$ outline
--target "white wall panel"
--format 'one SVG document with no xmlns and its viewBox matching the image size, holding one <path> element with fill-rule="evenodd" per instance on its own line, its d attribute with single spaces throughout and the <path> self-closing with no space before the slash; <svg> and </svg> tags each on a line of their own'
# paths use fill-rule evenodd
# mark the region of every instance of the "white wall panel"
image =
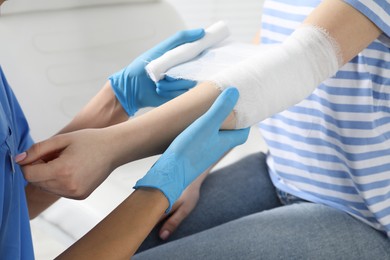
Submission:
<svg viewBox="0 0 390 260">
<path fill-rule="evenodd" d="M 189 28 L 206 27 L 219 20 L 224 20 L 228 22 L 232 32 L 232 39 L 246 42 L 250 42 L 259 28 L 262 8 L 264 0 L 243 0 L 239 1 L 235 0 L 166 0 L 169 2 L 176 8 Z"/>
</svg>

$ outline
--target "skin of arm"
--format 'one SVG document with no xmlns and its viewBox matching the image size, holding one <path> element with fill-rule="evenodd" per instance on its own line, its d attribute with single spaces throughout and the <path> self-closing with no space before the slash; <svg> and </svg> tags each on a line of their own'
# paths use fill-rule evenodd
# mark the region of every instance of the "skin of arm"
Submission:
<svg viewBox="0 0 390 260">
<path fill-rule="evenodd" d="M 139 189 L 134 192 L 100 223 L 88 233 L 56 259 L 129 259 L 136 251 L 142 242 L 146 237 L 163 214 L 168 206 L 168 201 L 161 191 L 154 189 Z"/>
<path fill-rule="evenodd" d="M 340 0 L 329 0 L 325 1 L 322 1 L 320 5 L 310 14 L 304 22 L 306 24 L 317 26 L 325 29 L 334 40 L 338 43 L 344 63 L 348 62 L 373 41 L 382 33 L 380 29 L 364 15 L 346 3 Z"/>
</svg>

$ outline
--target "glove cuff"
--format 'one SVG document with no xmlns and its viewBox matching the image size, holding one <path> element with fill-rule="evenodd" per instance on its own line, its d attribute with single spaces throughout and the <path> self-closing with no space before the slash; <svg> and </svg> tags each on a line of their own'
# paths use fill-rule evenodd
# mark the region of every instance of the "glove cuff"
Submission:
<svg viewBox="0 0 390 260">
<path fill-rule="evenodd" d="M 164 160 L 158 160 L 146 174 L 146 175 L 135 183 L 134 189 L 143 188 L 152 188 L 159 189 L 167 198 L 169 203 L 169 207 L 167 208 L 166 213 L 169 213 L 173 205 L 181 195 L 181 194 L 186 187 L 184 178 L 185 176 L 185 170 L 183 166 L 179 163 L 175 155 L 169 155 L 164 158 Z"/>
<path fill-rule="evenodd" d="M 122 70 L 110 76 L 109 78 L 111 85 L 113 91 L 116 97 L 129 117 L 134 115 L 137 111 L 138 110 L 135 106 L 134 96 L 134 92 L 129 98 L 125 93 L 132 93 L 127 91 L 126 86 L 127 86 L 126 82 L 126 78 L 124 76 L 124 71 Z"/>
</svg>

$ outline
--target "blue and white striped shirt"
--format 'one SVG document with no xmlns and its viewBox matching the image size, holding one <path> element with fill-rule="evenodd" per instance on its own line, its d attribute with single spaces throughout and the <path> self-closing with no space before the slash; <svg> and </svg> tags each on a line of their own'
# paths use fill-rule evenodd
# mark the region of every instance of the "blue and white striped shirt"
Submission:
<svg viewBox="0 0 390 260">
<path fill-rule="evenodd" d="M 344 0 L 366 16 L 384 32 L 381 36 L 337 72 L 335 76 L 324 81 L 309 97 L 298 104 L 260 123 L 259 126 L 269 148 L 269 155 L 267 161 L 273 184 L 280 189 L 307 200 L 328 205 L 349 213 L 377 229 L 386 232 L 390 238 L 390 37 L 390 0 Z M 263 44 L 281 43 L 294 30 L 321 1 L 317 0 L 266 0 L 263 12 L 261 35 Z"/>
</svg>

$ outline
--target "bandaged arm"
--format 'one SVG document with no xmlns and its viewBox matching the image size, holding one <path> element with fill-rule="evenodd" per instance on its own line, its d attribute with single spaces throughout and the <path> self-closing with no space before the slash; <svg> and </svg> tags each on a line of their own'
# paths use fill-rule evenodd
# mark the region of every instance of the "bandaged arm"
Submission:
<svg viewBox="0 0 390 260">
<path fill-rule="evenodd" d="M 303 26 L 298 29 L 281 44 L 270 48 L 223 71 L 216 75 L 212 80 L 221 91 L 230 86 L 236 86 L 240 92 L 240 99 L 235 108 L 235 112 L 237 123 L 235 128 L 242 128 L 250 126 L 297 103 L 307 97 L 322 81 L 336 73 L 342 62 L 341 56 L 338 45 L 324 29 L 313 26 Z"/>
<path fill-rule="evenodd" d="M 351 7 L 338 0 L 324 1 L 318 9 L 290 36 L 281 44 L 273 47 L 219 73 L 211 80 L 221 91 L 230 86 L 236 86 L 240 92 L 240 99 L 235 108 L 236 128 L 242 128 L 250 126 L 301 101 L 312 93 L 315 88 L 324 80 L 334 75 L 341 66 L 372 40 L 372 36 L 378 36 L 379 32 L 377 28 L 369 32 L 368 38 L 362 31 L 357 31 L 358 26 L 348 13 L 354 13 L 354 16 L 359 16 L 361 21 L 366 20 L 360 25 L 368 27 L 375 27 L 357 11 L 348 11 Z M 330 5 L 338 5 L 337 11 L 333 15 L 336 19 L 323 15 Z M 362 40 L 365 37 L 367 41 Z"/>
</svg>

